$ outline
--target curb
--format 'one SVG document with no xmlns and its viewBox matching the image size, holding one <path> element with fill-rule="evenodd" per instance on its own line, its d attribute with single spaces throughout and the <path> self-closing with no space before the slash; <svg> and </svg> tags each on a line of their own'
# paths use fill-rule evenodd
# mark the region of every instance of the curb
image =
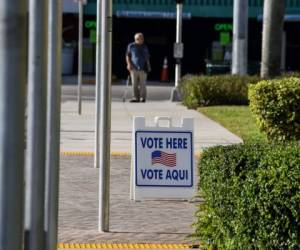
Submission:
<svg viewBox="0 0 300 250">
<path fill-rule="evenodd" d="M 95 154 L 94 152 L 90 152 L 76 151 L 62 151 L 60 154 L 63 156 L 94 156 Z M 116 157 L 130 157 L 131 155 L 131 153 L 125 152 L 113 152 L 112 151 L 111 156 Z"/>
<path fill-rule="evenodd" d="M 94 156 L 95 154 L 94 152 L 90 152 L 76 151 L 63 151 L 59 154 L 61 154 L 61 156 Z M 111 156 L 114 157 L 131 157 L 131 153 L 125 152 L 111 152 Z M 198 160 L 201 156 L 201 153 L 195 153 L 194 155 Z"/>
<path fill-rule="evenodd" d="M 162 243 L 164 244 L 146 243 L 58 243 L 57 247 L 60 249 L 189 249 L 194 248 L 194 247 L 188 244 L 175 244 L 169 243 L 171 244 Z"/>
</svg>

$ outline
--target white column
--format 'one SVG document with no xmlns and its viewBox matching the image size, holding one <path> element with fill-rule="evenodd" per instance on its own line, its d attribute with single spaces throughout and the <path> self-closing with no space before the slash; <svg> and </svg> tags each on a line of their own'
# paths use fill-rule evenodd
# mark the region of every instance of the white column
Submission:
<svg viewBox="0 0 300 250">
<path fill-rule="evenodd" d="M 82 58 L 83 48 L 83 4 L 82 0 L 80 0 L 78 1 L 79 13 L 79 21 L 78 26 L 79 24 L 79 30 L 78 35 L 79 33 L 78 40 L 78 114 L 81 115 L 82 111 L 82 64 L 83 56 Z"/>
<path fill-rule="evenodd" d="M 24 180 L 24 118 L 26 71 L 26 42 L 27 8 L 26 1 L 22 0 L 1 0 L 0 3 L 0 97 L 0 202 L 0 249 L 18 250 L 22 249 L 23 243 L 23 222 Z"/>
<path fill-rule="evenodd" d="M 248 60 L 248 0 L 234 0 L 233 26 L 233 41 L 232 64 L 232 74 L 245 75 L 247 74 Z"/>
<path fill-rule="evenodd" d="M 61 56 L 62 34 L 62 0 L 51 0 L 49 3 L 48 42 L 48 80 L 47 82 L 48 86 L 47 111 L 46 160 L 46 189 L 45 210 L 45 214 L 46 250 L 57 250 L 58 219 L 58 206 L 59 184 L 60 145 L 60 127 L 61 105 Z"/>
<path fill-rule="evenodd" d="M 26 178 L 26 193 L 25 216 L 25 242 L 26 250 L 38 250 L 45 249 L 44 219 L 45 199 L 45 170 L 46 134 L 47 78 L 47 45 L 48 1 L 34 0 L 29 0 L 29 47 L 28 70 L 28 107 L 27 140 Z"/>
<path fill-rule="evenodd" d="M 111 135 L 111 94 L 112 52 L 112 0 L 102 0 L 101 31 L 102 42 L 101 45 L 101 68 L 100 75 L 101 79 L 100 108 L 101 112 L 99 140 L 100 146 L 100 158 L 99 167 L 100 165 L 99 177 L 100 181 L 99 186 L 99 231 L 104 232 L 109 232 L 109 212 L 110 192 L 109 188 L 110 182 L 110 157 Z"/>
<path fill-rule="evenodd" d="M 100 103 L 101 87 L 100 88 L 101 80 L 101 29 L 101 0 L 97 0 L 97 12 L 96 43 L 96 99 L 95 106 L 96 104 L 95 111 L 96 109 L 95 120 L 95 147 L 94 164 L 94 168 L 99 168 L 100 148 L 99 139 L 100 113 L 100 109 L 101 101 Z"/>
</svg>

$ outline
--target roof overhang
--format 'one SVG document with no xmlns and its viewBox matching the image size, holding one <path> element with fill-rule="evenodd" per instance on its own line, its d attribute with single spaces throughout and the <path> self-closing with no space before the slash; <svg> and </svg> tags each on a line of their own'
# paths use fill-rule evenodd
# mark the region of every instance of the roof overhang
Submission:
<svg viewBox="0 0 300 250">
<path fill-rule="evenodd" d="M 176 13 L 174 12 L 168 12 L 150 11 L 116 11 L 116 16 L 120 18 L 131 18 L 154 19 L 176 19 Z M 183 13 L 182 17 L 184 18 L 182 19 L 191 19 L 192 16 L 191 13 Z"/>
<path fill-rule="evenodd" d="M 300 22 L 300 15 L 285 15 L 284 17 L 284 21 L 287 22 Z M 263 19 L 263 15 L 259 15 L 257 18 L 258 21 L 262 21 Z"/>
</svg>

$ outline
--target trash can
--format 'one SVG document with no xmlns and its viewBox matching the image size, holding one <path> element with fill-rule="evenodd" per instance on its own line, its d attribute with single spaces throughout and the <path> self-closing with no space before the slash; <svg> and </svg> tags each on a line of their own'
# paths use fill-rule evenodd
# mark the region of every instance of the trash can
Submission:
<svg viewBox="0 0 300 250">
<path fill-rule="evenodd" d="M 65 75 L 72 75 L 73 71 L 74 57 L 74 53 L 75 51 L 72 45 L 66 44 L 65 44 L 62 50 L 62 74 Z"/>
<path fill-rule="evenodd" d="M 82 69 L 84 74 L 94 74 L 95 72 L 95 61 L 94 56 L 95 58 L 95 53 L 93 44 L 88 40 L 90 39 L 84 39 L 83 42 L 83 69 Z"/>
</svg>

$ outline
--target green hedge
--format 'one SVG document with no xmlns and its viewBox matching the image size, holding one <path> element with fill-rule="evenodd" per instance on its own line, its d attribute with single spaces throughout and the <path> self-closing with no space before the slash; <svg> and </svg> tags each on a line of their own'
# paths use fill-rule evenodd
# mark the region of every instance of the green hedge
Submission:
<svg viewBox="0 0 300 250">
<path fill-rule="evenodd" d="M 190 76 L 184 77 L 180 84 L 180 88 L 182 95 L 183 100 L 183 104 L 190 108 L 196 108 L 201 106 L 220 105 L 241 105 L 248 104 L 248 84 L 255 83 L 261 79 L 257 76 L 242 76 L 244 77 L 233 75 L 217 75 L 215 76 Z"/>
<path fill-rule="evenodd" d="M 204 198 L 205 203 L 199 206 L 196 217 L 194 237 L 199 240 L 203 248 L 236 250 L 234 249 L 300 249 L 300 144 L 273 145 L 253 144 L 247 144 L 224 147 L 215 147 L 204 152 L 200 161 L 200 178 L 199 183 L 200 189 L 199 194 Z"/>
<path fill-rule="evenodd" d="M 249 94 L 251 111 L 255 114 L 260 127 L 262 131 L 266 132 L 269 139 L 282 141 L 289 140 L 300 140 L 300 78 L 290 77 L 292 78 L 287 78 L 271 80 L 265 80 L 258 83 L 256 85 L 250 86 Z"/>
</svg>

